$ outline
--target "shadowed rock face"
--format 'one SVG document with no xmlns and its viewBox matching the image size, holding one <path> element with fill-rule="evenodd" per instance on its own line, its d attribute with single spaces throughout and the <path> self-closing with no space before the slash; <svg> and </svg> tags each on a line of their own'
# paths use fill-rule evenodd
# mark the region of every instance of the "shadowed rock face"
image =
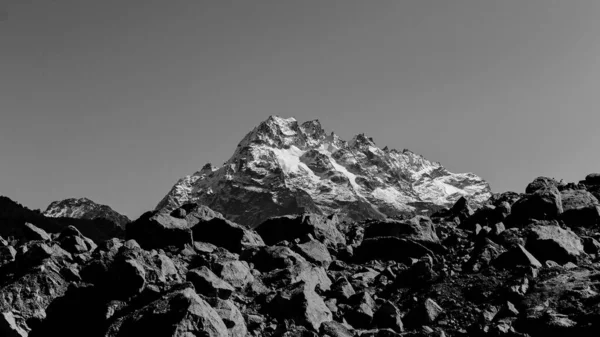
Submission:
<svg viewBox="0 0 600 337">
<path fill-rule="evenodd" d="M 407 150 L 400 151 L 378 148 L 370 137 L 361 134 L 346 142 L 333 133 L 327 134 L 316 120 L 300 124 L 294 118 L 284 119 L 273 115 L 248 133 L 236 148 L 232 157 L 220 168 L 208 164 L 198 172 L 180 179 L 155 208 L 171 210 L 190 202 L 204 204 L 221 213 L 229 220 L 253 227 L 272 217 L 307 212 L 317 214 L 339 213 L 341 220 L 358 221 L 368 219 L 378 219 L 410 213 L 419 214 L 452 204 L 461 197 L 467 197 L 479 204 L 491 196 L 489 185 L 479 177 L 471 173 L 451 173 L 439 164 Z"/>
</svg>

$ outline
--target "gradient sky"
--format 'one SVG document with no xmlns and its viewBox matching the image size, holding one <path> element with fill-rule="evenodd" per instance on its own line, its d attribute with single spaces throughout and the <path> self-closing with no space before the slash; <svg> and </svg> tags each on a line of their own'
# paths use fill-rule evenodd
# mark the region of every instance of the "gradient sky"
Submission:
<svg viewBox="0 0 600 337">
<path fill-rule="evenodd" d="M 155 206 L 180 176 L 192 173 L 208 162 L 219 165 L 230 157 L 238 142 L 257 124 L 272 114 L 304 120 L 320 119 L 324 127 L 346 139 L 363 132 L 373 137 L 378 145 L 415 151 L 455 172 L 474 172 L 489 181 L 494 191 L 523 191 L 527 183 L 540 174 L 577 182 L 588 173 L 600 170 L 600 111 L 600 1 L 594 0 L 436 0 L 372 1 L 330 0 L 274 1 L 0 0 L 0 192 L 31 208 L 45 208 L 51 201 L 71 197 L 87 197 L 134 218 Z"/>
</svg>

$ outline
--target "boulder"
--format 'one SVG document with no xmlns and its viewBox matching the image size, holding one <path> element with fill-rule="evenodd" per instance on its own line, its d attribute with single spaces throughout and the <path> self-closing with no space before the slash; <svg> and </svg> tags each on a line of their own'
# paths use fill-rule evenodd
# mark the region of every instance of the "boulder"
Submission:
<svg viewBox="0 0 600 337">
<path fill-rule="evenodd" d="M 23 234 L 25 239 L 28 240 L 40 240 L 47 241 L 51 240 L 51 236 L 45 231 L 43 229 L 39 228 L 32 224 L 27 222 L 23 224 Z"/>
<path fill-rule="evenodd" d="M 576 262 L 578 257 L 584 254 L 584 248 L 580 238 L 570 230 L 561 228 L 557 225 L 538 225 L 530 228 L 527 237 L 527 242 L 525 248 L 534 256 L 541 261 L 551 260 L 563 264 L 570 262 Z"/>
<path fill-rule="evenodd" d="M 577 189 L 568 189 L 561 191 L 561 198 L 564 212 L 574 209 L 578 209 L 593 206 L 599 205 L 598 199 L 589 192 L 585 190 Z"/>
<path fill-rule="evenodd" d="M 355 335 L 346 327 L 342 324 L 338 322 L 334 321 L 328 321 L 322 323 L 320 331 L 321 336 L 340 337 L 354 337 Z"/>
<path fill-rule="evenodd" d="M 480 208 L 470 217 L 461 223 L 459 227 L 469 230 L 474 230 L 477 225 L 491 227 L 496 224 L 502 222 L 510 214 L 511 210 L 511 206 L 506 202 L 502 202 L 497 206 L 489 205 L 485 205 Z"/>
<path fill-rule="evenodd" d="M 114 285 L 118 287 L 118 293 L 125 298 L 139 294 L 143 291 L 146 285 L 146 273 L 143 266 L 135 259 L 128 259 L 123 261 L 120 261 L 114 265 L 113 274 L 115 277 Z"/>
<path fill-rule="evenodd" d="M 263 275 L 262 281 L 268 285 L 277 289 L 299 282 L 302 282 L 313 289 L 319 289 L 322 291 L 327 291 L 331 289 L 332 282 L 327 275 L 326 271 L 322 267 L 318 267 L 306 262 L 302 262 L 286 268 L 277 269 Z"/>
<path fill-rule="evenodd" d="M 314 331 L 319 331 L 322 323 L 332 321 L 332 314 L 321 297 L 308 285 L 303 282 L 298 282 L 279 292 L 270 304 L 270 312 L 274 317 L 285 318 L 293 320 L 296 324 L 301 325 Z"/>
<path fill-rule="evenodd" d="M 11 246 L 0 246 L 0 266 L 14 261 L 17 254 L 17 253 L 16 249 Z"/>
<path fill-rule="evenodd" d="M 559 183 L 559 182 L 552 178 L 544 177 L 538 177 L 526 187 L 525 193 L 529 194 L 534 193 L 538 191 L 548 189 L 554 187 L 558 187 Z"/>
<path fill-rule="evenodd" d="M 470 258 L 465 265 L 465 269 L 472 272 L 479 272 L 484 268 L 491 264 L 491 262 L 503 254 L 506 251 L 503 247 L 487 238 L 485 238 L 482 242 L 477 244 L 473 250 Z"/>
<path fill-rule="evenodd" d="M 292 251 L 289 247 L 279 246 L 265 246 L 257 249 L 248 255 L 243 257 L 254 264 L 254 268 L 263 272 L 268 272 L 277 269 L 291 267 L 301 262 L 308 262 L 302 256 Z"/>
<path fill-rule="evenodd" d="M 298 238 L 303 238 L 310 234 L 317 240 L 323 243 L 330 244 L 335 247 L 338 244 L 346 244 L 346 240 L 337 227 L 339 223 L 337 216 L 325 216 L 307 213 L 307 214 L 283 216 L 271 218 L 256 227 L 256 230 L 267 245 L 273 245 L 282 241 L 292 241 Z"/>
<path fill-rule="evenodd" d="M 186 220 L 174 217 L 166 213 L 156 212 L 147 212 L 134 222 L 127 224 L 126 231 L 126 238 L 136 240 L 139 245 L 145 249 L 162 248 L 169 246 L 174 246 L 182 248 L 187 244 L 192 245 L 193 242 L 192 231 Z"/>
<path fill-rule="evenodd" d="M 351 305 L 351 309 L 345 313 L 344 317 L 352 326 L 356 328 L 360 328 L 364 329 L 369 328 L 373 320 L 375 303 L 373 299 L 369 293 L 362 291 L 364 292 L 357 293 L 350 298 L 348 303 Z"/>
<path fill-rule="evenodd" d="M 409 313 L 405 321 L 409 322 L 411 327 L 416 327 L 425 325 L 429 325 L 433 323 L 438 319 L 440 315 L 444 313 L 444 309 L 441 307 L 434 301 L 430 298 L 428 298 Z"/>
<path fill-rule="evenodd" d="M 513 204 L 511 215 L 514 221 L 517 221 L 519 225 L 530 219 L 541 220 L 547 220 L 556 219 L 563 211 L 561 195 L 556 187 L 552 187 L 550 188 L 538 190 L 531 194 L 526 195 Z"/>
<path fill-rule="evenodd" d="M 215 275 L 211 270 L 204 266 L 188 271 L 186 279 L 194 285 L 196 292 L 202 295 L 212 297 L 218 297 L 222 299 L 229 299 L 235 290 L 235 288 Z"/>
<path fill-rule="evenodd" d="M 596 336 L 600 327 L 597 321 L 587 317 L 596 317 L 600 312 L 596 306 L 592 306 L 585 304 L 595 301 L 598 295 L 595 285 L 599 276 L 597 271 L 584 269 L 576 269 L 570 270 L 562 268 L 558 268 L 549 273 L 541 274 L 532 285 L 525 295 L 519 302 L 519 310 L 522 317 L 516 321 L 515 327 L 519 332 L 526 333 L 532 336 Z"/>
<path fill-rule="evenodd" d="M 491 198 L 487 202 L 497 207 L 501 204 L 505 202 L 510 206 L 512 206 L 516 201 L 522 197 L 522 194 L 514 192 L 508 191 L 506 192 L 493 194 Z"/>
<path fill-rule="evenodd" d="M 239 310 L 234 303 L 230 300 L 224 300 L 217 297 L 207 298 L 207 301 L 214 309 L 223 321 L 229 332 L 229 337 L 246 337 L 248 332 L 247 326 L 243 316 Z"/>
<path fill-rule="evenodd" d="M 62 263 L 57 259 L 51 258 L 44 261 L 40 268 L 29 268 L 26 272 L 13 276 L 5 275 L 3 279 L 4 281 L 0 288 L 0 312 L 18 312 L 23 321 L 34 321 L 46 317 L 46 309 L 58 298 L 62 297 L 67 290 L 69 282 L 63 276 L 60 272 Z"/>
<path fill-rule="evenodd" d="M 356 293 L 351 284 L 346 277 L 341 277 L 332 285 L 331 290 L 331 295 L 335 298 L 342 300 L 347 300 Z"/>
<path fill-rule="evenodd" d="M 39 241 L 30 241 L 26 245 L 19 247 L 23 249 L 22 254 L 17 253 L 16 261 L 23 266 L 33 266 L 43 264 L 48 259 L 52 258 L 58 261 L 68 260 L 72 260 L 71 254 L 67 252 L 57 245 L 55 244 L 49 244 Z"/>
<path fill-rule="evenodd" d="M 510 249 L 510 250 L 504 253 L 492 262 L 496 267 L 511 269 L 520 266 L 537 268 L 541 268 L 542 264 L 528 251 L 521 245 L 515 245 L 517 246 Z"/>
<path fill-rule="evenodd" d="M 245 249 L 252 247 L 264 246 L 264 242 L 258 233 L 225 219 L 220 213 L 214 211 L 203 205 L 199 205 L 188 211 L 185 219 L 192 230 L 195 241 L 201 241 L 211 243 L 235 253 L 240 253 Z"/>
<path fill-rule="evenodd" d="M 380 237 L 393 237 L 412 240 L 425 245 L 430 244 L 439 244 L 440 241 L 435 231 L 433 223 L 430 218 L 423 216 L 417 216 L 405 221 L 391 220 L 391 219 L 369 223 L 365 229 L 364 238 L 366 239 Z"/>
<path fill-rule="evenodd" d="M 311 263 L 328 268 L 330 263 L 332 262 L 332 258 L 328 251 L 326 246 L 320 242 L 312 240 L 301 244 L 294 245 L 293 249 Z"/>
<path fill-rule="evenodd" d="M 192 336 L 225 337 L 231 336 L 227 327 L 217 312 L 207 302 L 197 295 L 192 287 L 187 287 L 180 290 L 175 290 L 148 304 L 124 316 L 120 317 L 109 326 L 106 337 L 136 336 Z"/>
<path fill-rule="evenodd" d="M 600 223 L 600 205 L 596 197 L 586 190 L 571 189 L 561 191 L 564 212 L 561 214 L 560 218 L 568 227 L 594 227 Z"/>
<path fill-rule="evenodd" d="M 600 173 L 592 173 L 587 175 L 584 181 L 585 184 L 592 185 L 600 185 Z"/>
<path fill-rule="evenodd" d="M 79 254 L 93 251 L 97 246 L 91 239 L 87 238 L 81 234 L 79 230 L 73 226 L 69 226 L 64 230 L 62 231 L 57 239 L 58 242 L 61 247 L 70 253 L 75 254 Z"/>
<path fill-rule="evenodd" d="M 465 197 L 460 197 L 450 209 L 445 209 L 437 212 L 432 215 L 432 217 L 442 217 L 448 220 L 453 221 L 459 220 L 457 221 L 461 222 L 473 215 L 474 212 L 468 201 Z"/>
<path fill-rule="evenodd" d="M 254 281 L 254 277 L 252 274 L 247 262 L 243 261 L 226 259 L 221 259 L 212 264 L 212 269 L 216 275 L 237 289 L 243 289 L 250 283 Z"/>
<path fill-rule="evenodd" d="M 439 253 L 445 251 L 435 231 L 433 223 L 428 217 L 422 216 L 417 216 L 405 221 L 392 220 L 376 221 L 368 224 L 365 230 L 364 238 L 361 244 L 355 251 L 354 258 L 359 262 L 377 259 L 384 260 L 394 260 L 400 262 L 404 262 L 410 258 L 419 258 L 428 255 L 433 256 L 435 251 Z"/>
<path fill-rule="evenodd" d="M 584 247 L 584 251 L 588 254 L 599 254 L 600 252 L 600 242 L 599 242 L 595 239 L 591 237 L 582 237 L 582 243 Z"/>
<path fill-rule="evenodd" d="M 418 258 L 429 255 L 434 256 L 434 252 L 420 243 L 412 240 L 398 238 L 396 237 L 377 237 L 363 240 L 360 246 L 355 251 L 354 258 L 358 263 L 373 260 L 391 260 L 401 262 L 405 262 L 411 258 Z"/>
<path fill-rule="evenodd" d="M 401 314 L 398 308 L 391 302 L 386 300 L 381 305 L 377 310 L 375 314 L 373 319 L 373 323 L 376 327 L 381 328 L 388 328 L 393 330 L 399 333 L 404 331 L 404 327 L 401 318 Z"/>
</svg>

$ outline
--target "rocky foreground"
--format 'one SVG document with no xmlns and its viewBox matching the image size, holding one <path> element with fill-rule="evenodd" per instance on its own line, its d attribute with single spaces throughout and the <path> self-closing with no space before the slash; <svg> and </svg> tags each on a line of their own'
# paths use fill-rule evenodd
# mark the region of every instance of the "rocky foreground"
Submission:
<svg viewBox="0 0 600 337">
<path fill-rule="evenodd" d="M 511 192 L 495 195 L 475 211 L 464 197 L 452 207 L 426 217 L 368 220 L 357 223 L 340 222 L 336 217 L 313 214 L 291 215 L 268 219 L 253 230 L 234 223 L 205 206 L 190 204 L 171 210 L 149 212 L 126 226 L 125 237 L 92 241 L 72 225 L 54 234 L 26 222 L 0 241 L 0 336 L 233 336 L 597 336 L 600 332 L 600 248 L 598 226 L 600 222 L 600 175 L 590 175 L 579 184 L 563 184 L 548 178 L 539 178 L 527 186 L 525 195 Z"/>
</svg>

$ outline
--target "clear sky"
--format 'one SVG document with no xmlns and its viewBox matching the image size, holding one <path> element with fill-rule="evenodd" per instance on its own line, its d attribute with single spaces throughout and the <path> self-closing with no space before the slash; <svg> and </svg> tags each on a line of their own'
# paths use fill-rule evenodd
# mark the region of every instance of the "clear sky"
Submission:
<svg viewBox="0 0 600 337">
<path fill-rule="evenodd" d="M 155 206 L 180 176 L 192 173 L 208 162 L 219 165 L 230 157 L 240 139 L 257 124 L 273 114 L 302 121 L 317 119 L 345 139 L 362 132 L 373 137 L 378 145 L 410 149 L 457 172 L 474 172 L 489 181 L 494 191 L 523 191 L 527 183 L 540 174 L 577 182 L 590 172 L 600 171 L 600 111 L 600 1 L 594 0 L 389 0 L 216 1 L 93 0 L 0 0 L 0 192 L 30 207 L 44 209 L 52 200 L 85 196 L 134 218 Z"/>
</svg>

